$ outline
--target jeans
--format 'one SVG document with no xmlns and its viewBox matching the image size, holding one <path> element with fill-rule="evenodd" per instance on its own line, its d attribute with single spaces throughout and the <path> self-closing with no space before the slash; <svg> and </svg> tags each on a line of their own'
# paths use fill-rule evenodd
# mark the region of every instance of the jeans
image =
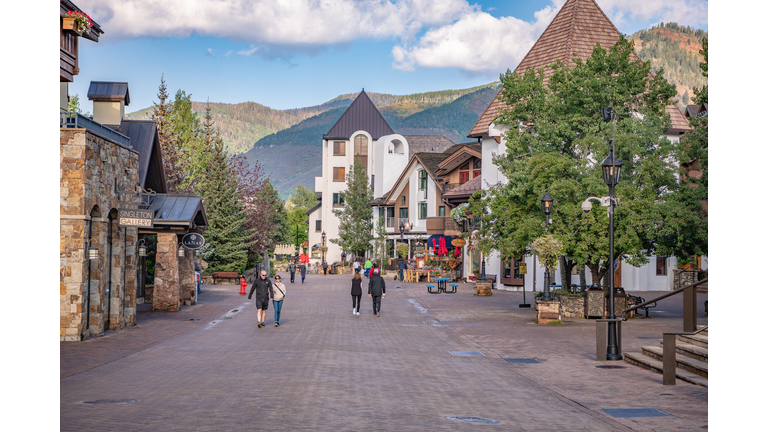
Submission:
<svg viewBox="0 0 768 432">
<path fill-rule="evenodd" d="M 381 296 L 372 296 L 373 308 L 373 312 L 376 313 L 380 312 L 381 308 Z"/>
<path fill-rule="evenodd" d="M 201 288 L 200 290 L 201 285 L 201 281 L 197 281 L 197 293 L 201 293 Z"/>
<path fill-rule="evenodd" d="M 294 283 L 295 272 L 290 272 L 290 282 L 293 283 Z"/>
<path fill-rule="evenodd" d="M 401 269 L 399 271 L 399 280 L 402 281 L 404 280 L 404 271 L 405 270 Z"/>
<path fill-rule="evenodd" d="M 365 271 L 365 275 L 366 277 L 370 277 L 370 270 L 371 270 L 370 268 L 366 268 Z"/>
<path fill-rule="evenodd" d="M 274 300 L 273 301 L 274 311 L 274 315 L 275 323 L 279 323 L 281 309 L 283 304 L 283 300 L 278 301 Z"/>
<path fill-rule="evenodd" d="M 358 313 L 360 309 L 361 295 L 354 295 L 352 296 L 353 302 L 353 309 L 357 309 L 356 310 Z"/>
<path fill-rule="evenodd" d="M 306 274 L 307 273 L 303 273 L 302 271 L 301 276 L 302 283 L 304 283 L 305 278 Z"/>
</svg>

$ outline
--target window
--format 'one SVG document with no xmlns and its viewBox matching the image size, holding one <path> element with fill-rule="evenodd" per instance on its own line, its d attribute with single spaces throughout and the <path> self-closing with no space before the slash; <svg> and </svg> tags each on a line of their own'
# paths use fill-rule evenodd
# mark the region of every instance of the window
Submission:
<svg viewBox="0 0 768 432">
<path fill-rule="evenodd" d="M 459 175 L 459 184 L 463 184 L 467 182 L 469 179 L 469 172 L 460 172 Z"/>
<path fill-rule="evenodd" d="M 406 198 L 407 197 L 403 196 L 401 198 L 401 204 L 406 204 Z"/>
<path fill-rule="evenodd" d="M 477 158 L 474 162 L 473 167 L 473 171 L 472 178 L 475 178 L 481 175 L 481 160 Z"/>
<path fill-rule="evenodd" d="M 419 211 L 419 219 L 422 220 L 426 219 L 427 217 L 427 204 L 425 203 L 420 203 L 418 213 Z"/>
<path fill-rule="evenodd" d="M 363 135 L 357 135 L 354 139 L 354 152 L 355 162 L 362 164 L 367 171 L 368 140 L 367 136 Z"/>
<path fill-rule="evenodd" d="M 666 257 L 656 257 L 656 275 L 659 276 L 666 276 L 667 274 L 667 261 Z"/>
<path fill-rule="evenodd" d="M 333 170 L 333 181 L 336 182 L 344 182 L 345 180 L 345 168 L 343 167 L 334 167 Z"/>
<path fill-rule="evenodd" d="M 322 221 L 320 220 L 316 220 L 316 226 L 315 228 L 316 232 L 321 232 L 322 230 Z"/>
<path fill-rule="evenodd" d="M 344 204 L 344 198 L 343 193 L 334 193 L 333 196 L 333 206 L 343 206 Z"/>
<path fill-rule="evenodd" d="M 438 216 L 441 217 L 445 217 L 445 206 L 440 206 L 438 209 Z"/>
<path fill-rule="evenodd" d="M 346 142 L 342 141 L 334 141 L 333 144 L 333 155 L 336 156 L 345 156 L 345 146 Z"/>
<path fill-rule="evenodd" d="M 427 174 L 426 170 L 420 170 L 419 173 L 419 181 L 418 186 L 419 184 L 419 190 L 426 190 L 427 188 Z"/>
<path fill-rule="evenodd" d="M 402 208 L 400 208 L 399 213 L 400 216 L 398 217 L 401 219 L 408 219 L 408 208 L 406 207 Z"/>
</svg>

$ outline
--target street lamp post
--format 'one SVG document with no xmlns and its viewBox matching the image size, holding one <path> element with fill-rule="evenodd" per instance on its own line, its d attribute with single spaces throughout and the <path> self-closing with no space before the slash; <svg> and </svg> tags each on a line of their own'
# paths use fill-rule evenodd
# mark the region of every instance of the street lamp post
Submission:
<svg viewBox="0 0 768 432">
<path fill-rule="evenodd" d="M 551 212 L 552 207 L 553 199 L 546 191 L 545 194 L 540 200 L 542 204 L 542 209 L 545 215 L 545 225 L 548 233 L 549 220 L 549 216 Z M 544 283 L 544 288 L 542 297 L 541 301 L 550 301 L 552 300 L 550 292 L 550 273 L 549 268 L 545 268 Z"/>
<path fill-rule="evenodd" d="M 325 256 L 326 238 L 326 234 L 324 231 L 321 233 L 322 241 L 322 262 L 325 262 Z"/>
</svg>

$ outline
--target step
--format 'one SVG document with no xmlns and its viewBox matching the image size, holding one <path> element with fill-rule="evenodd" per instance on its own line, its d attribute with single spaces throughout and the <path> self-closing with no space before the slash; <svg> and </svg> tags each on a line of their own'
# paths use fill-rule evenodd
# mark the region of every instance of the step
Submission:
<svg viewBox="0 0 768 432">
<path fill-rule="evenodd" d="M 694 335 L 682 335 L 678 336 L 678 340 L 681 342 L 699 346 L 704 348 L 708 348 L 708 336 L 702 335 L 701 334 Z"/>
<path fill-rule="evenodd" d="M 677 369 L 682 369 L 706 378 L 708 377 L 708 364 L 706 363 L 684 355 L 676 355 Z M 641 348 L 643 354 L 656 360 L 661 362 L 663 359 L 663 348 L 652 346 L 643 346 Z"/>
<path fill-rule="evenodd" d="M 703 336 L 708 336 L 708 330 L 704 330 L 697 334 Z M 697 328 L 697 330 L 704 328 L 709 326 L 698 325 Z"/>
<path fill-rule="evenodd" d="M 660 361 L 639 353 L 629 352 L 623 353 L 625 362 L 663 375 L 663 363 Z M 679 368 L 676 371 L 676 378 L 695 385 L 699 385 L 704 387 L 708 387 L 708 379 Z"/>
<path fill-rule="evenodd" d="M 685 343 L 678 341 L 676 344 L 676 352 L 679 354 L 684 355 L 705 363 L 708 363 L 708 349 L 695 345 Z M 663 349 L 663 340 L 660 340 L 660 345 Z"/>
</svg>

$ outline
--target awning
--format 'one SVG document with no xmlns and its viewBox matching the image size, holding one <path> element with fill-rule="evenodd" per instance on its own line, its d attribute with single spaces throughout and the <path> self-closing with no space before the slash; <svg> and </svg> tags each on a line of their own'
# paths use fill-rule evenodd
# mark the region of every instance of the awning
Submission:
<svg viewBox="0 0 768 432">
<path fill-rule="evenodd" d="M 179 226 L 191 229 L 199 228 L 204 229 L 208 227 L 208 222 L 203 205 L 202 201 L 199 195 L 156 194 L 152 198 L 148 209 L 155 212 L 154 223 L 155 227 L 172 226 Z"/>
</svg>

